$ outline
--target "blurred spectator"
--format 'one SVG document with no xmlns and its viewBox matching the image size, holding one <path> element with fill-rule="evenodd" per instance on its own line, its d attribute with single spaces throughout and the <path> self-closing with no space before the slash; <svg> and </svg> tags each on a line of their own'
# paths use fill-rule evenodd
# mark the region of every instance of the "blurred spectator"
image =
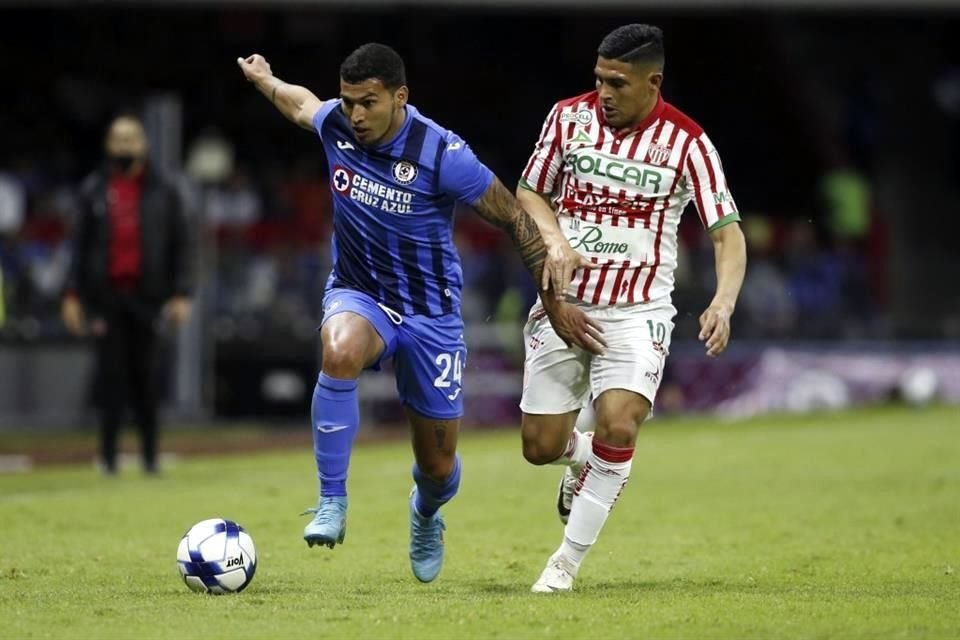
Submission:
<svg viewBox="0 0 960 640">
<path fill-rule="evenodd" d="M 866 306 L 865 274 L 862 256 L 854 251 L 851 244 L 830 239 L 822 241 L 816 228 L 808 221 L 796 221 L 789 228 L 787 242 L 787 255 L 791 296 L 797 305 L 798 318 L 795 335 L 799 337 L 820 339 L 835 336 L 851 337 L 862 330 L 862 319 Z"/>
<path fill-rule="evenodd" d="M 291 235 L 300 246 L 316 246 L 328 240 L 332 229 L 332 208 L 331 195 L 326 172 L 314 157 L 308 155 L 299 159 L 293 169 L 291 178 L 283 184 L 282 195 L 292 212 L 291 222 L 295 227 Z"/>
<path fill-rule="evenodd" d="M 25 205 L 26 201 L 25 192 L 21 184 L 11 176 L 0 173 L 0 241 L 6 236 L 13 236 L 18 232 L 22 224 L 25 212 Z M 6 246 L 0 246 L 0 329 L 4 326 L 6 318 L 6 297 L 4 285 L 4 265 L 9 259 L 6 255 Z M 6 242 L 0 242 L 1 245 L 6 245 Z"/>
<path fill-rule="evenodd" d="M 0 329 L 4 326 L 6 319 L 6 309 L 4 288 L 3 281 L 3 270 L 4 269 L 0 268 Z"/>
<path fill-rule="evenodd" d="M 258 221 L 262 213 L 262 205 L 260 197 L 252 185 L 248 176 L 242 171 L 237 171 L 221 186 L 211 188 L 206 195 L 206 219 L 208 223 L 220 227 L 246 227 Z"/>
<path fill-rule="evenodd" d="M 182 198 L 175 186 L 146 163 L 147 142 L 142 123 L 137 117 L 123 116 L 112 121 L 106 139 L 107 166 L 97 170 L 84 182 L 79 214 L 76 225 L 70 287 L 62 302 L 62 317 L 68 329 L 79 336 L 89 332 L 97 338 L 98 374 L 98 405 L 101 416 L 100 460 L 105 474 L 116 473 L 118 432 L 129 395 L 140 432 L 144 470 L 149 474 L 157 472 L 157 402 L 153 377 L 156 357 L 156 320 L 162 310 L 176 326 L 187 321 L 191 308 L 191 263 Z"/>
<path fill-rule="evenodd" d="M 26 195 L 23 186 L 12 176 L 0 172 L 0 234 L 14 234 L 19 231 L 24 219 L 26 208 Z"/>
<path fill-rule="evenodd" d="M 793 329 L 795 323 L 796 305 L 781 266 L 776 263 L 773 224 L 764 215 L 744 215 L 743 227 L 750 253 L 749 264 L 740 300 L 740 304 L 745 320 L 744 332 L 748 335 L 759 337 L 777 337 L 785 335 Z"/>
<path fill-rule="evenodd" d="M 826 204 L 827 213 L 826 222 L 829 230 L 833 237 L 837 240 L 859 242 L 866 237 L 870 229 L 870 186 L 865 176 L 852 166 L 844 164 L 835 167 L 824 175 L 821 184 L 821 193 Z"/>
<path fill-rule="evenodd" d="M 798 220 L 792 223 L 788 230 L 786 252 L 791 295 L 797 306 L 799 324 L 798 331 L 805 337 L 821 337 L 824 332 L 836 318 L 836 312 L 839 302 L 840 284 L 828 261 L 829 257 L 819 246 L 816 230 L 809 221 Z"/>
<path fill-rule="evenodd" d="M 872 186 L 866 174 L 841 154 L 821 179 L 821 195 L 825 204 L 824 220 L 832 251 L 830 259 L 836 270 L 841 299 L 838 311 L 842 317 L 832 333 L 852 337 L 861 336 L 870 324 L 883 290 L 883 283 L 876 281 L 878 276 L 884 279 L 882 270 L 887 263 L 887 256 L 877 254 L 881 247 L 883 231 L 874 213 Z M 868 280 L 868 274 L 875 277 Z"/>
<path fill-rule="evenodd" d="M 228 140 L 213 131 L 208 131 L 195 140 L 187 154 L 186 169 L 187 175 L 195 182 L 202 185 L 220 183 L 226 180 L 234 171 L 234 149 Z"/>
</svg>

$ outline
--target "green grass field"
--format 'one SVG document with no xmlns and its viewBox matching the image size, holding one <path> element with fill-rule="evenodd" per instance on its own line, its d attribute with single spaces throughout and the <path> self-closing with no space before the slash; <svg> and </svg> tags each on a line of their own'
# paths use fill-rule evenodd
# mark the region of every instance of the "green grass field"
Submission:
<svg viewBox="0 0 960 640">
<path fill-rule="evenodd" d="M 348 536 L 344 546 L 309 550 L 300 537 L 305 520 L 297 515 L 315 499 L 310 451 L 183 460 L 162 479 L 146 479 L 133 472 L 111 481 L 99 477 L 88 466 L 54 468 L 0 478 L 0 633 L 3 638 L 457 638 L 960 638 L 960 411 L 944 408 L 919 411 L 892 409 L 798 418 L 773 418 L 732 425 L 704 421 L 660 421 L 644 427 L 629 486 L 584 565 L 574 594 L 537 597 L 527 592 L 562 533 L 552 505 L 559 468 L 533 468 L 521 459 L 517 433 L 467 435 L 461 442 L 465 465 L 463 491 L 444 511 L 448 523 L 446 567 L 436 583 L 421 586 L 410 574 L 406 554 L 410 454 L 407 445 L 393 443 L 360 447 L 354 454 Z M 256 540 L 260 563 L 254 583 L 241 595 L 218 597 L 193 594 L 179 581 L 174 552 L 184 530 L 197 520 L 219 516 L 239 520 Z"/>
</svg>

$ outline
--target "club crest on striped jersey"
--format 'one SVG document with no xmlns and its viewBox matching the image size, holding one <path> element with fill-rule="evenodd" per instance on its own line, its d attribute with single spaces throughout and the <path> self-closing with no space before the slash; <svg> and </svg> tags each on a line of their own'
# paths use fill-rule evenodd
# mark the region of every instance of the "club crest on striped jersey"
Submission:
<svg viewBox="0 0 960 640">
<path fill-rule="evenodd" d="M 574 112 L 564 113 L 560 115 L 560 122 L 564 123 L 573 122 L 582 125 L 587 125 L 593 122 L 594 118 L 593 110 L 584 109 Z"/>
<path fill-rule="evenodd" d="M 416 165 L 406 160 L 401 160 L 394 163 L 392 169 L 392 175 L 396 182 L 402 185 L 408 185 L 415 181 L 418 175 L 418 170 Z"/>
<path fill-rule="evenodd" d="M 663 144 L 657 143 L 650 145 L 647 155 L 647 160 L 650 164 L 663 165 L 668 161 L 672 152 L 672 148 Z"/>
</svg>

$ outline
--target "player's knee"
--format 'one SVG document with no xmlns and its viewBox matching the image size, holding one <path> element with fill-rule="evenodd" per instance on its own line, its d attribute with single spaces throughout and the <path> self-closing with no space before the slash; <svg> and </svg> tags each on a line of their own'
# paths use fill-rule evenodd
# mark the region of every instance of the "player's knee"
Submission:
<svg viewBox="0 0 960 640">
<path fill-rule="evenodd" d="M 439 483 L 445 482 L 453 472 L 455 464 L 455 458 L 452 454 L 451 456 L 434 456 L 427 460 L 422 461 L 418 460 L 417 465 L 421 473 L 432 481 Z"/>
<path fill-rule="evenodd" d="M 363 356 L 361 350 L 347 348 L 344 344 L 337 342 L 324 346 L 322 356 L 322 369 L 324 373 L 331 377 L 343 379 L 355 379 L 360 375 L 364 367 Z"/>
<path fill-rule="evenodd" d="M 523 457 L 530 463 L 536 465 L 543 465 L 552 462 L 558 458 L 563 454 L 562 447 L 559 451 L 555 443 L 541 438 L 530 438 L 524 437 L 522 444 Z"/>
<path fill-rule="evenodd" d="M 608 422 L 605 424 L 598 424 L 595 437 L 597 441 L 601 442 L 614 447 L 634 447 L 639 427 L 639 421 L 628 418 L 619 418 Z"/>
<path fill-rule="evenodd" d="M 563 428 L 550 422 L 542 422 L 540 418 L 524 414 L 521 428 L 522 452 L 525 459 L 530 463 L 536 465 L 543 465 L 552 462 L 562 456 L 569 436 Z"/>
</svg>

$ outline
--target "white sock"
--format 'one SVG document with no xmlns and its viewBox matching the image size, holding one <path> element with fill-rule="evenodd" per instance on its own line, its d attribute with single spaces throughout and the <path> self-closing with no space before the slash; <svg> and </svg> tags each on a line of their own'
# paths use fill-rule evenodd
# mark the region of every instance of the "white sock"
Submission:
<svg viewBox="0 0 960 640">
<path fill-rule="evenodd" d="M 578 475 L 589 458 L 593 436 L 593 432 L 584 433 L 574 429 L 571 434 L 564 453 L 550 464 L 570 466 L 573 472 Z"/>
<path fill-rule="evenodd" d="M 613 447 L 593 440 L 591 453 L 580 474 L 572 503 L 570 516 L 564 532 L 564 540 L 559 551 L 577 569 L 590 547 L 595 543 L 602 528 L 629 477 L 634 449 Z"/>
</svg>

